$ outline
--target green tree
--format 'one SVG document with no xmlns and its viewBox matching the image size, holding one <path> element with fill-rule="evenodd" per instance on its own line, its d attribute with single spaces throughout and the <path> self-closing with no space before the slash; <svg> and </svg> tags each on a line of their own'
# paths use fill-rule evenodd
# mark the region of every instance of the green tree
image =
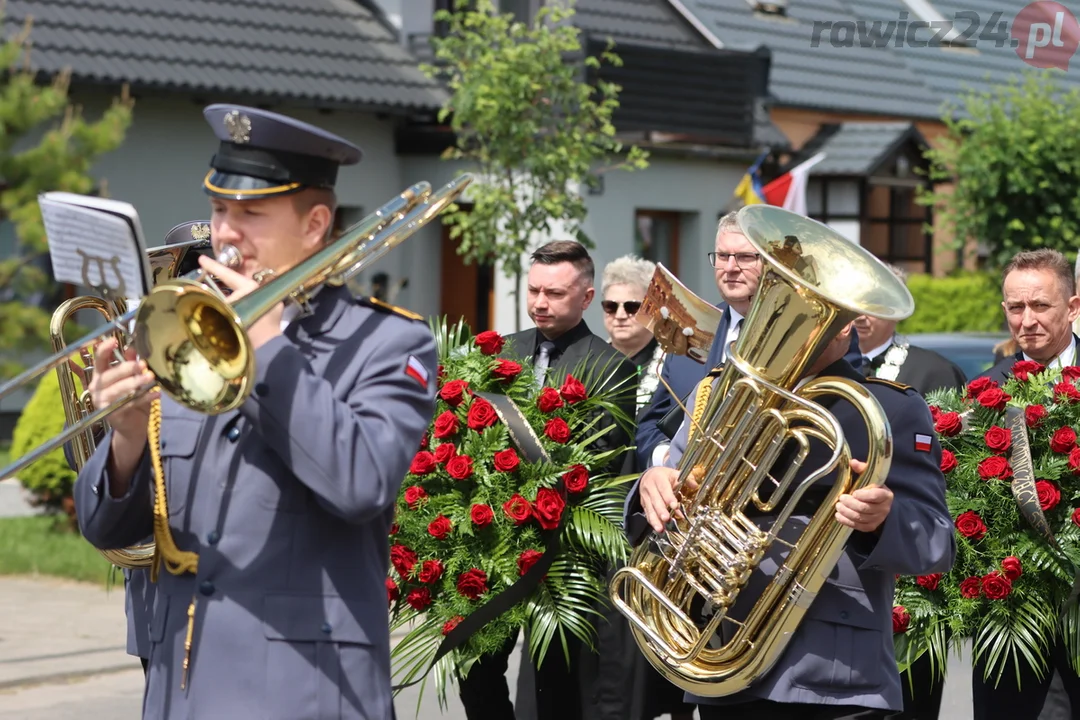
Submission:
<svg viewBox="0 0 1080 720">
<path fill-rule="evenodd" d="M 611 119 L 618 106 L 618 85 L 597 80 L 591 84 L 585 75 L 607 63 L 618 66 L 622 61 L 608 48 L 598 57 L 584 57 L 578 30 L 572 24 L 573 8 L 545 4 L 529 25 L 515 20 L 514 15 L 497 13 L 490 0 L 455 0 L 454 11 L 438 11 L 435 21 L 448 24 L 446 34 L 433 40 L 435 64 L 422 67 L 430 77 L 443 79 L 452 95 L 439 115 L 440 122 L 449 121 L 457 142 L 443 154 L 445 159 L 464 160 L 478 177 L 467 193 L 471 209 L 453 205 L 442 215 L 465 263 L 498 262 L 514 283 L 515 323 L 520 316 L 522 257 L 538 236 L 551 232 L 552 223 L 561 221 L 567 232 L 588 247 L 594 246 L 580 227 L 587 211 L 579 188 L 595 184 L 600 174 L 615 169 L 633 170 L 647 168 L 647 153 L 638 147 L 623 148 Z"/>
<path fill-rule="evenodd" d="M 1049 73 L 1031 73 L 983 92 L 969 92 L 963 99 L 964 115 L 956 114 L 957 107 L 950 107 L 943 118 L 949 133 L 940 145 L 926 154 L 931 164 L 929 178 L 935 182 L 952 184 L 921 193 L 920 202 L 933 205 L 954 235 L 953 250 L 971 241 L 981 241 L 989 248 L 989 269 L 998 269 L 1019 251 L 1046 247 L 1058 249 L 1074 259 L 1080 226 L 1080 90 L 1064 93 Z"/>
<path fill-rule="evenodd" d="M 56 287 L 39 265 L 48 251 L 38 200 L 41 192 L 60 191 L 88 194 L 95 191 L 96 182 L 89 170 L 98 156 L 119 147 L 131 122 L 132 101 L 125 90 L 96 122 L 86 122 L 79 109 L 68 102 L 69 72 L 59 73 L 48 86 L 35 83 L 35 72 L 28 67 L 30 25 L 29 21 L 21 32 L 0 44 L 0 68 L 7 68 L 0 76 L 0 176 L 4 184 L 0 196 L 0 209 L 14 226 L 17 242 L 13 252 L 0 261 L 0 287 L 5 290 L 6 301 L 0 303 L 0 376 L 9 377 L 20 369 L 20 356 L 27 351 L 43 347 L 48 343 L 49 313 L 26 299 Z M 41 136 L 34 145 L 26 147 L 26 141 Z"/>
</svg>

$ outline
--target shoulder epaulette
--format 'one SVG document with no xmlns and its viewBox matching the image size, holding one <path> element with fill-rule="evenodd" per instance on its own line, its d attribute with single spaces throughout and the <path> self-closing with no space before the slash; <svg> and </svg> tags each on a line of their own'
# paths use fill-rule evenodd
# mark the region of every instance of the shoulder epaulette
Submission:
<svg viewBox="0 0 1080 720">
<path fill-rule="evenodd" d="M 906 392 L 915 389 L 911 386 L 895 381 L 882 378 L 869 377 L 864 380 L 869 383 L 874 383 L 888 386 L 901 392 Z"/>
<path fill-rule="evenodd" d="M 395 314 L 416 321 L 423 321 L 424 317 L 419 314 L 397 306 L 392 305 L 372 296 L 363 296 L 356 299 L 360 304 L 368 306 L 374 309 Z"/>
</svg>

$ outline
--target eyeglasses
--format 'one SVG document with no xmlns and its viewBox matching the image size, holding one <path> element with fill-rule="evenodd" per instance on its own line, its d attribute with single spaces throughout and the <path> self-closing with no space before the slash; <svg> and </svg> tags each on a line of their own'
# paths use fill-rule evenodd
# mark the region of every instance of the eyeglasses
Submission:
<svg viewBox="0 0 1080 720">
<path fill-rule="evenodd" d="M 601 306 L 605 313 L 613 316 L 621 305 L 629 317 L 635 315 L 643 303 L 639 301 L 626 301 L 621 303 L 614 301 L 606 300 L 601 302 Z"/>
<path fill-rule="evenodd" d="M 734 258 L 737 266 L 741 268 L 745 268 L 753 265 L 760 257 L 760 253 L 727 253 L 709 252 L 707 255 L 713 268 L 720 268 L 725 267 L 728 263 L 729 258 Z"/>
</svg>

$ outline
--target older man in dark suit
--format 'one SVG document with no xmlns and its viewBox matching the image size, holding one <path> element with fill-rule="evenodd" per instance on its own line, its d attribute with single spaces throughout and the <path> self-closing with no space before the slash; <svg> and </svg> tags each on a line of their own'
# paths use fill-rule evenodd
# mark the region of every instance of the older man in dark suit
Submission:
<svg viewBox="0 0 1080 720">
<path fill-rule="evenodd" d="M 1048 248 L 1018 253 L 1005 267 L 1002 274 L 1003 307 L 1011 335 L 1020 350 L 1006 357 L 980 376 L 1004 383 L 1011 375 L 1013 365 L 1020 360 L 1032 360 L 1049 367 L 1061 368 L 1078 364 L 1080 342 L 1071 327 L 1080 315 L 1080 299 L 1076 293 L 1076 281 L 1072 266 L 1062 253 Z M 1080 678 L 1070 665 L 1064 645 L 1059 639 L 1050 652 L 1051 672 L 1040 679 L 1026 662 L 1018 669 L 1007 667 L 996 687 L 984 679 L 985 667 L 979 662 L 973 667 L 972 690 L 975 720 L 1063 720 L 1080 715 L 1079 710 L 1070 713 L 1069 708 L 1080 709 Z"/>
</svg>

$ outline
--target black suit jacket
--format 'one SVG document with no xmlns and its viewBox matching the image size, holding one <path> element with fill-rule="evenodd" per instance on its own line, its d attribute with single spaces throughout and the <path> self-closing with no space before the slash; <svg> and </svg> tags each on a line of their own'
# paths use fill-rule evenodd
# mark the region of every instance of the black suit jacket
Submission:
<svg viewBox="0 0 1080 720">
<path fill-rule="evenodd" d="M 967 384 L 967 378 L 961 368 L 937 352 L 915 346 L 909 346 L 906 360 L 900 367 L 896 381 L 914 388 L 919 394 L 924 396 L 930 392 L 941 389 L 961 389 Z M 874 359 L 880 363 L 888 349 L 883 353 Z"/>
<path fill-rule="evenodd" d="M 1008 356 L 997 363 L 988 370 L 977 377 L 988 377 L 1000 383 L 1004 383 L 1011 375 L 1011 371 L 1014 364 L 1019 361 L 1024 359 L 1022 350 Z M 1074 333 L 1073 338 L 1074 348 L 1080 343 L 1080 339 Z M 1080 356 L 1074 359 L 1074 364 L 1080 364 Z"/>
<path fill-rule="evenodd" d="M 557 350 L 549 365 L 549 384 L 559 385 L 566 376 L 585 361 L 589 370 L 609 378 L 600 389 L 618 386 L 616 403 L 632 424 L 636 409 L 637 368 L 626 356 L 590 330 L 586 322 L 582 320 L 579 325 L 555 340 Z M 540 343 L 545 339 L 535 327 L 508 336 L 502 354 L 519 360 L 523 359 L 531 365 L 535 360 Z M 597 440 L 596 450 L 602 452 L 615 447 L 630 445 L 632 438 L 629 429 L 622 426 L 605 413 L 606 417 L 593 430 L 597 431 L 614 422 L 617 427 Z M 619 472 L 624 458 L 620 457 L 613 460 L 608 472 Z"/>
</svg>

